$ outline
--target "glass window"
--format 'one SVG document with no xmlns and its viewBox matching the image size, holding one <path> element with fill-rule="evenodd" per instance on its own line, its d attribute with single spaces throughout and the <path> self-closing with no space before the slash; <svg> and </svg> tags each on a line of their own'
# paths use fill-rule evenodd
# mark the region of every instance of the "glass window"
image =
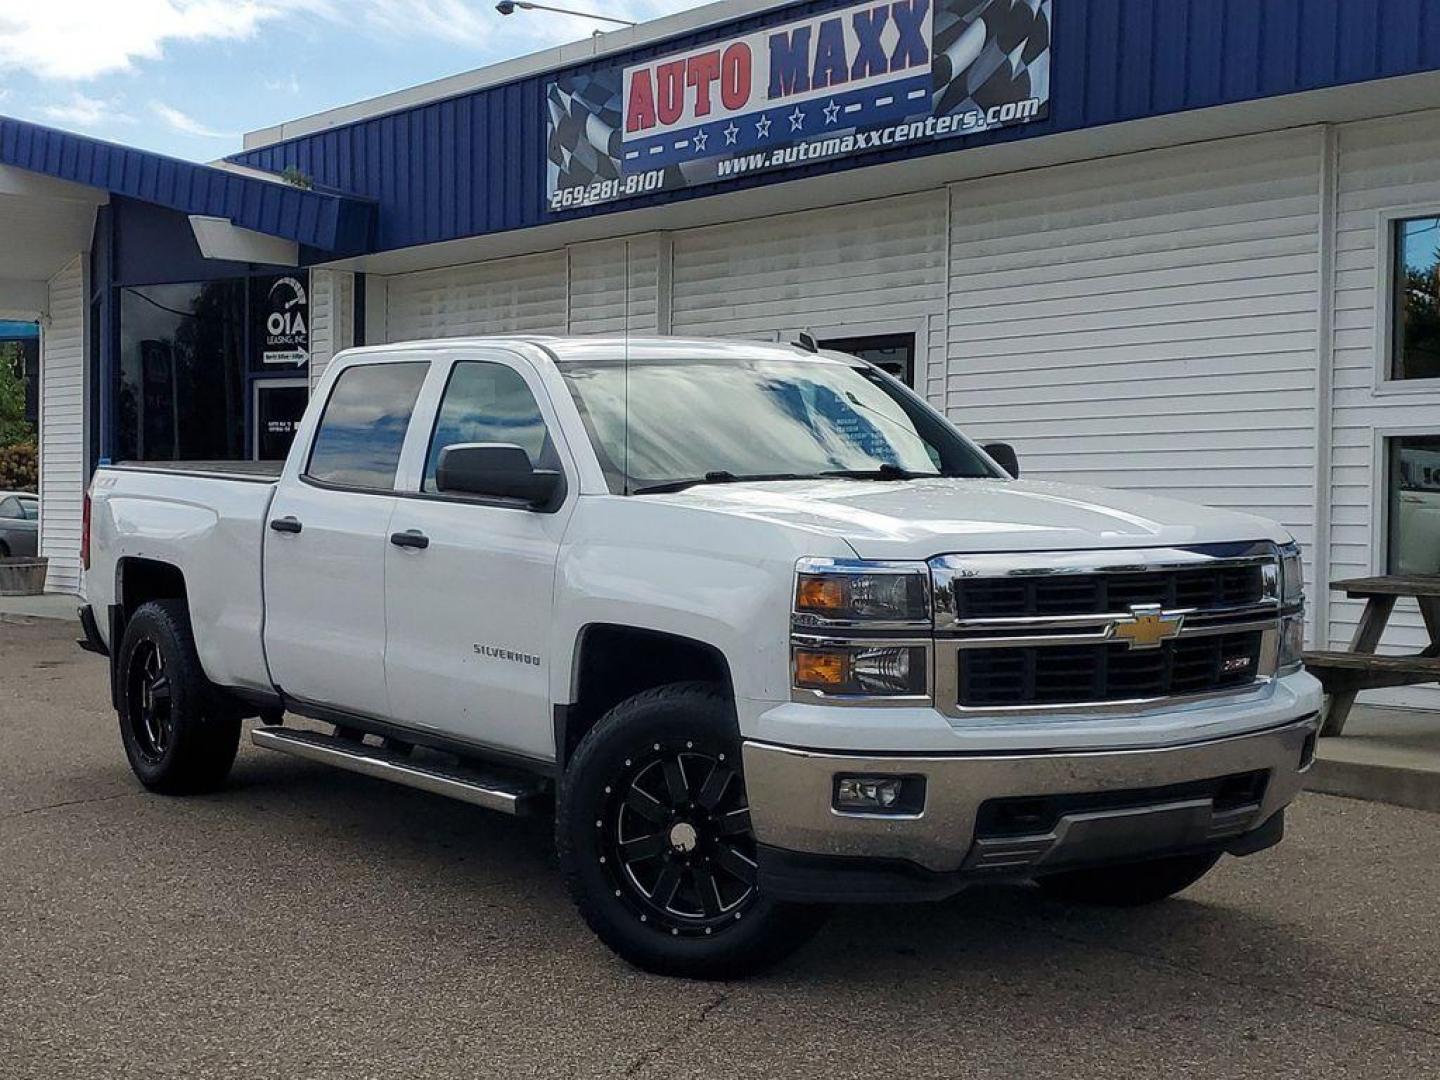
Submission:
<svg viewBox="0 0 1440 1080">
<path fill-rule="evenodd" d="M 570 360 L 561 367 L 613 492 L 632 492 L 716 479 L 793 479 L 832 475 L 930 475 L 992 477 L 996 474 L 945 419 L 908 390 L 871 368 L 821 356 L 806 358 L 762 354 L 754 357 L 668 358 Z"/>
<path fill-rule="evenodd" d="M 410 417 L 428 368 L 426 362 L 365 364 L 348 369 L 339 376 L 328 399 L 314 442 L 306 475 L 317 481 L 344 486 L 383 491 L 392 489 Z"/>
<path fill-rule="evenodd" d="M 819 342 L 819 347 L 849 354 L 873 363 L 908 386 L 914 387 L 914 369 L 915 335 L 911 334 L 890 335 L 832 339 Z"/>
<path fill-rule="evenodd" d="M 233 460 L 245 457 L 245 281 L 232 279 L 212 282 L 121 289 L 120 309 L 121 346 L 115 455 L 118 460 Z"/>
<path fill-rule="evenodd" d="M 1391 360 L 1391 377 L 1396 380 L 1440 378 L 1440 217 L 1426 217 L 1395 222 L 1395 274 L 1393 353 Z"/>
<path fill-rule="evenodd" d="M 533 467 L 556 467 L 553 448 L 548 448 L 546 428 L 535 399 L 521 375 L 505 365 L 485 362 L 462 362 L 455 365 L 442 400 L 428 454 L 422 491 L 436 492 L 435 475 L 441 451 L 447 446 L 468 443 L 505 443 L 518 445 L 525 450 Z"/>
<path fill-rule="evenodd" d="M 23 518 L 19 500 L 13 497 L 9 497 L 4 499 L 0 499 L 0 519 L 15 520 Z"/>
<path fill-rule="evenodd" d="M 22 498 L 17 499 L 21 514 L 24 519 L 38 521 L 39 517 L 39 501 L 35 499 Z"/>
<path fill-rule="evenodd" d="M 1440 574 L 1440 434 L 1395 438 L 1389 439 L 1389 572 L 1399 574 Z"/>
</svg>

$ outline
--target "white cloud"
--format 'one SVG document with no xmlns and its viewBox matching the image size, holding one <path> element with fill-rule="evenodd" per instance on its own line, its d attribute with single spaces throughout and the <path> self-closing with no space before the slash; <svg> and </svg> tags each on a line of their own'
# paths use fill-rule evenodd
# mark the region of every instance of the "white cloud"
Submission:
<svg viewBox="0 0 1440 1080">
<path fill-rule="evenodd" d="M 264 87 L 269 91 L 296 95 L 300 94 L 300 83 L 297 75 L 293 72 L 287 76 L 265 80 Z"/>
<path fill-rule="evenodd" d="M 151 111 L 172 129 L 181 133 L 198 137 L 231 139 L 235 138 L 234 133 L 224 132 L 208 127 L 180 110 L 161 102 L 156 101 L 151 103 Z"/>
<path fill-rule="evenodd" d="M 135 61 L 160 57 L 165 41 L 222 40 L 249 37 L 262 22 L 282 14 L 283 9 L 273 0 L 42 0 L 5 0 L 0 16 L 0 68 L 21 68 L 41 78 L 80 80 L 132 68 Z"/>
<path fill-rule="evenodd" d="M 510 54 L 539 45 L 583 38 L 605 24 L 551 13 L 522 11 L 507 18 L 499 15 L 489 0 L 0 0 L 0 70 L 15 68 L 49 79 L 82 80 L 133 69 L 137 61 L 159 59 L 168 43 L 250 39 L 265 23 L 301 19 L 320 19 L 380 37 L 437 40 Z M 694 0 L 593 0 L 588 9 L 625 18 L 642 20 L 694 6 Z M 491 56 L 477 56 L 477 62 L 487 62 Z"/>
<path fill-rule="evenodd" d="M 133 118 L 125 113 L 115 100 L 94 98 L 76 92 L 67 102 L 43 106 L 40 110 L 47 119 L 63 124 L 83 128 L 94 128 L 117 123 L 134 123 Z"/>
</svg>

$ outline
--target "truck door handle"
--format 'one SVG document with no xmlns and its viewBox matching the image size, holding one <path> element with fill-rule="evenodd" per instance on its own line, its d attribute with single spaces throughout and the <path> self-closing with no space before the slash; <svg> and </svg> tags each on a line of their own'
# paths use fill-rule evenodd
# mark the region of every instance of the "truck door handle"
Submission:
<svg viewBox="0 0 1440 1080">
<path fill-rule="evenodd" d="M 425 549 L 429 544 L 429 537 L 417 530 L 407 530 L 409 531 L 392 533 L 389 541 L 394 545 L 402 548 Z"/>
<path fill-rule="evenodd" d="M 281 518 L 273 519 L 269 522 L 270 529 L 277 532 L 296 534 L 300 533 L 303 527 L 301 522 L 293 516 L 289 516 Z"/>
</svg>

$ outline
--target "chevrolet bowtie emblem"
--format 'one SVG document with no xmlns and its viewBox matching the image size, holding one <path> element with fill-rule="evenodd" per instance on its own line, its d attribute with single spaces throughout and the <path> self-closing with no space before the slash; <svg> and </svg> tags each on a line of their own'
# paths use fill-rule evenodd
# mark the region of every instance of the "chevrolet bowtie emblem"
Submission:
<svg viewBox="0 0 1440 1080">
<path fill-rule="evenodd" d="M 1184 619 L 1184 615 L 1166 616 L 1159 605 L 1132 605 L 1130 617 L 1113 623 L 1113 636 L 1126 642 L 1130 649 L 1156 649 L 1165 641 L 1176 637 L 1180 632 Z"/>
</svg>

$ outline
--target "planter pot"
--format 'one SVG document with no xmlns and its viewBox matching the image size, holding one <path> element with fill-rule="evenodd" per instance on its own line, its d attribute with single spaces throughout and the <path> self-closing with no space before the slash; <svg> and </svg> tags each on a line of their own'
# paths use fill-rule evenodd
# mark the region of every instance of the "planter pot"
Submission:
<svg viewBox="0 0 1440 1080">
<path fill-rule="evenodd" d="M 44 591 L 48 562 L 48 558 L 0 558 L 0 596 L 20 596 L 41 595 Z"/>
</svg>

